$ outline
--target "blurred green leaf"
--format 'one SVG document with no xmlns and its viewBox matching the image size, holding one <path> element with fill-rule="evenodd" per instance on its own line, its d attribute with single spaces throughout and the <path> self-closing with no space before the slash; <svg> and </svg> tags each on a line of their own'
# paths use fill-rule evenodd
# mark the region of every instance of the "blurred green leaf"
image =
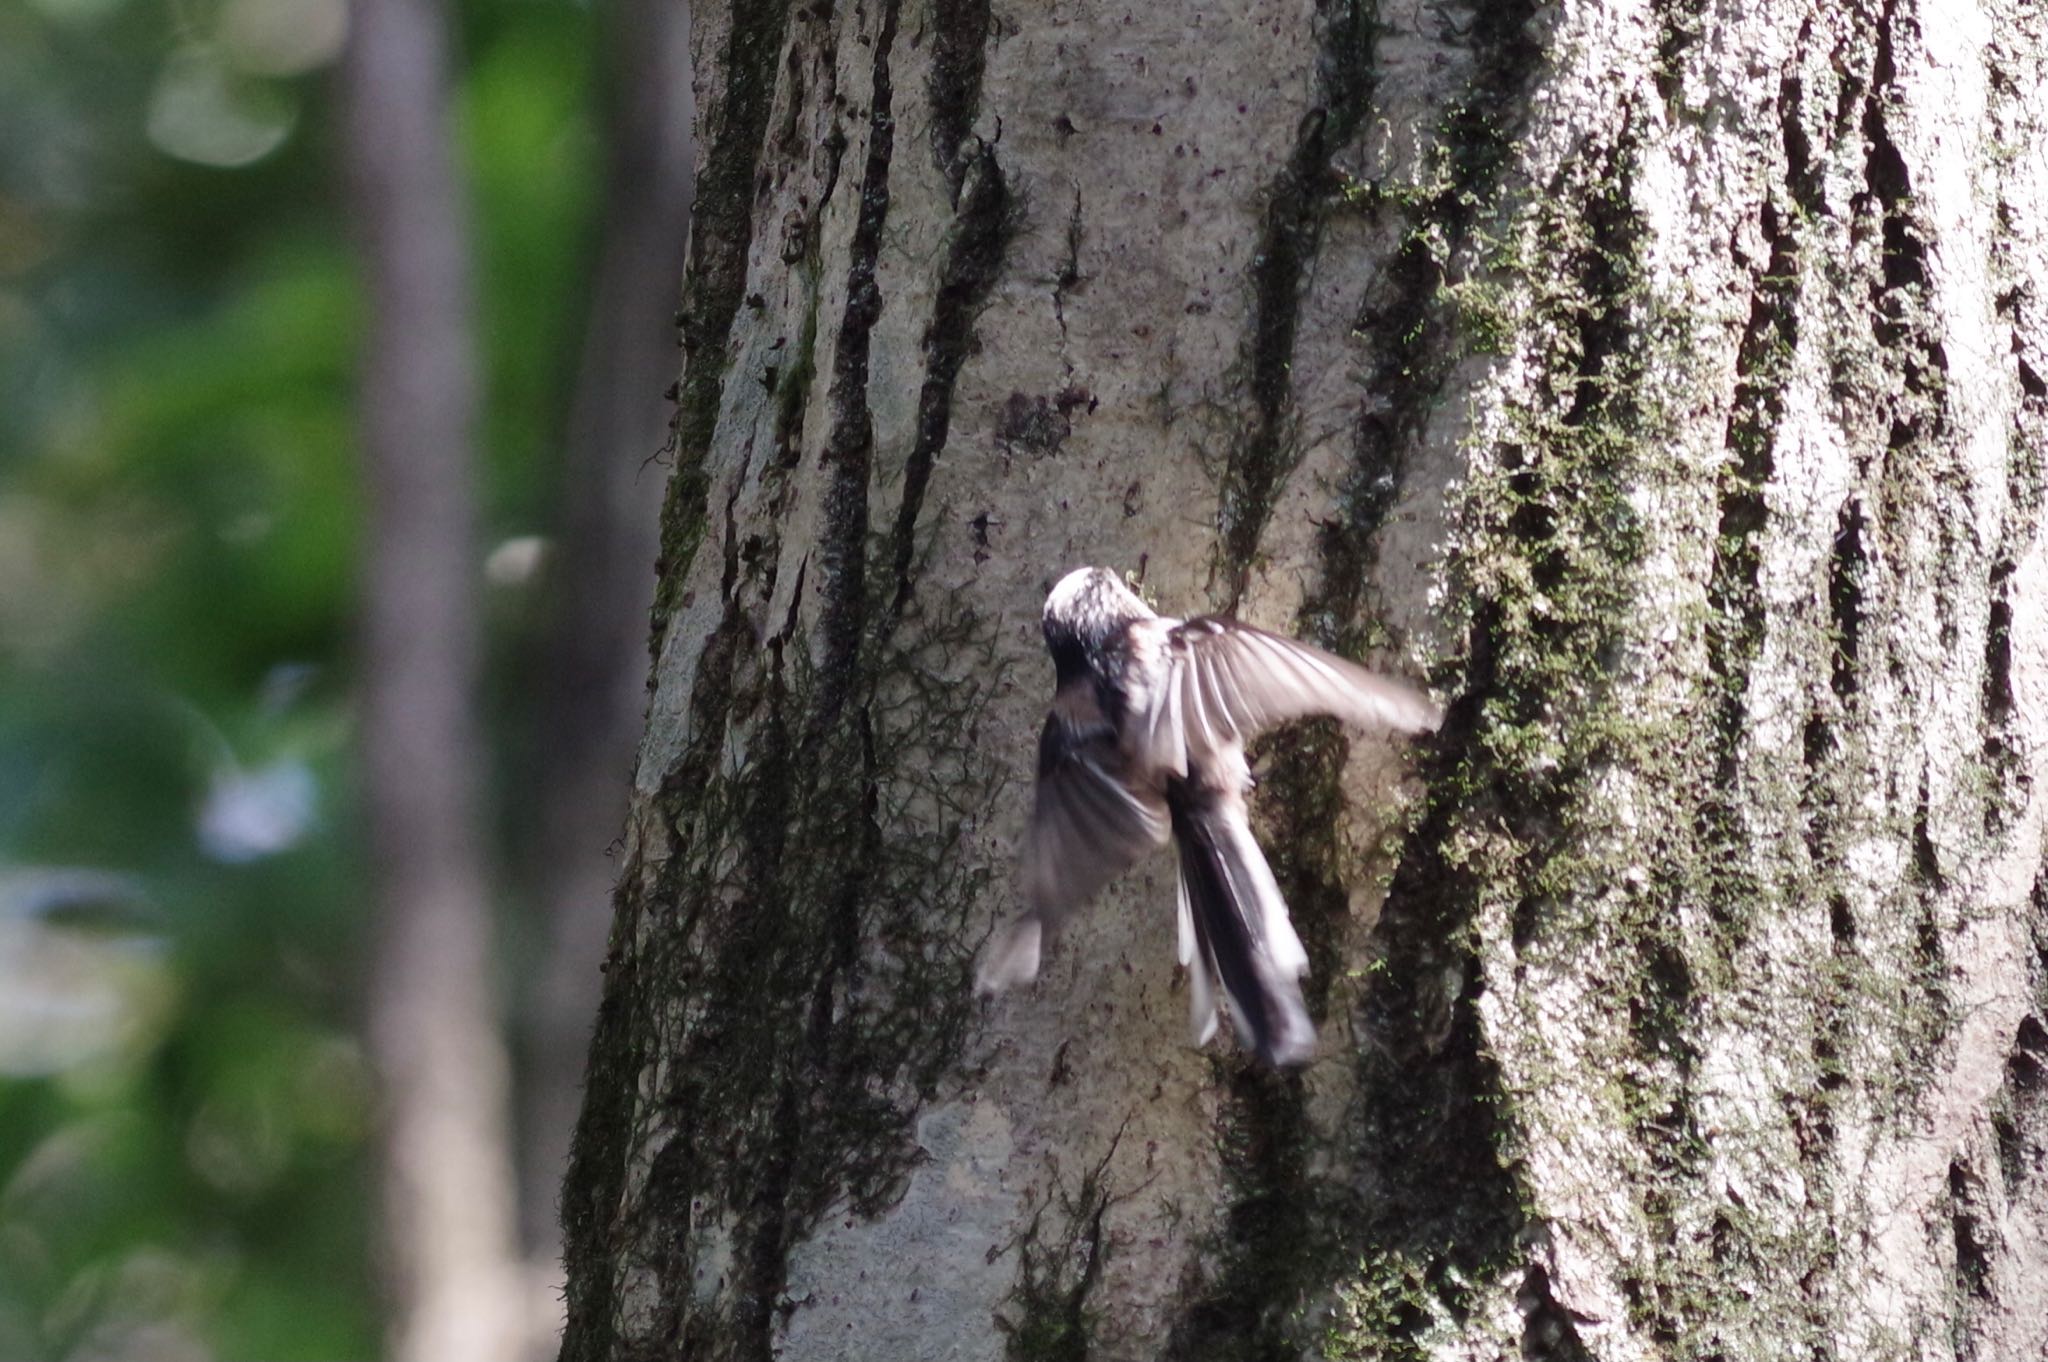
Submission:
<svg viewBox="0 0 2048 1362">
<path fill-rule="evenodd" d="M 55 867 L 139 885 L 146 912 L 23 915 L 0 945 L 0 964 L 42 971 L 0 1064 L 0 1358 L 152 1354 L 181 1339 L 224 1359 L 371 1357 L 381 1333 L 368 1253 L 373 1184 L 368 1073 L 352 1034 L 361 995 L 366 868 L 351 806 L 352 634 L 361 521 L 351 402 L 361 321 L 355 255 L 332 167 L 334 0 L 298 0 L 287 24 L 272 0 L 40 0 L 0 9 L 0 873 Z M 486 545 L 547 523 L 565 397 L 576 365 L 600 156 L 593 106 L 593 14 L 568 0 L 477 0 L 461 7 L 456 135 L 471 182 L 486 418 L 478 449 Z M 262 114 L 263 139 L 206 143 L 220 111 Z M 171 112 L 200 121 L 166 135 L 165 84 L 195 77 Z M 241 842 L 205 830 L 221 817 L 241 818 Z"/>
</svg>

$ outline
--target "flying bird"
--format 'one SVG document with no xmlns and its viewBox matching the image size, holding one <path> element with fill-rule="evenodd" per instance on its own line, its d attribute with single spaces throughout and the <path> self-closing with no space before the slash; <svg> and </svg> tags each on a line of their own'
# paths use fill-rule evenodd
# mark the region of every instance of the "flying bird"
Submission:
<svg viewBox="0 0 2048 1362">
<path fill-rule="evenodd" d="M 1022 855 L 1023 912 L 988 953 L 978 975 L 978 990 L 989 994 L 1036 977 L 1043 943 L 1066 917 L 1137 860 L 1172 837 L 1178 848 L 1178 960 L 1191 971 L 1191 1024 L 1199 1046 L 1217 1029 L 1214 987 L 1220 986 L 1242 1042 L 1271 1065 L 1305 1064 L 1316 1040 L 1298 982 L 1309 964 L 1278 887 L 1247 822 L 1246 796 L 1252 785 L 1244 744 L 1272 726 L 1311 715 L 1331 715 L 1363 728 L 1414 733 L 1436 729 L 1442 711 L 1421 692 L 1309 645 L 1217 615 L 1183 620 L 1159 617 L 1110 570 L 1090 566 L 1071 571 L 1052 588 L 1042 612 L 1042 631 L 1056 669 L 1056 692 L 1040 737 L 1033 813 Z"/>
</svg>

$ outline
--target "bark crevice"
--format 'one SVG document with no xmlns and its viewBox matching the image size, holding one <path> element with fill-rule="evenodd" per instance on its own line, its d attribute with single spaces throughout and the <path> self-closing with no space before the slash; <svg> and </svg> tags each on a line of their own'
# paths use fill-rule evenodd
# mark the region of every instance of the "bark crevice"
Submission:
<svg viewBox="0 0 2048 1362">
<path fill-rule="evenodd" d="M 602 1227 L 625 1355 L 974 1355 L 1216 1358 L 1677 1355 L 1888 1346 L 1857 1295 L 1879 1253 L 1912 1278 L 1907 1327 L 1992 1338 L 2012 1263 L 2013 1187 L 2039 1199 L 2045 1041 L 2002 974 L 2017 926 L 1971 897 L 2039 832 L 2027 711 L 2037 681 L 2041 383 L 2023 314 L 2038 252 L 2027 223 L 1950 209 L 1948 148 L 2018 205 L 2028 171 L 1963 128 L 1976 34 L 1927 28 L 1911 3 L 1755 15 L 1661 0 L 1643 22 L 1527 3 L 1403 12 L 1329 0 L 1278 26 L 1231 26 L 1215 72 L 1316 68 L 1308 112 L 1182 66 L 1211 36 L 1159 13 L 1011 15 L 969 0 L 904 13 L 891 97 L 861 108 L 881 6 L 805 7 L 805 40 L 835 29 L 847 72 L 789 65 L 770 120 L 815 151 L 804 173 L 863 194 L 823 213 L 759 168 L 751 347 L 770 385 L 729 389 L 701 561 L 690 660 L 668 779 L 638 806 L 605 1032 L 589 1121 L 637 1123 L 617 1180 L 572 1182 L 568 1212 Z M 1133 923 L 1094 913 L 1031 994 L 980 1009 L 967 992 L 976 929 L 1004 911 L 1022 799 L 994 798 L 1031 695 L 1037 577 L 1056 556 L 1148 550 L 1155 580 L 1209 580 L 1214 605 L 1303 576 L 1295 631 L 1357 659 L 1401 649 L 1385 618 L 1429 619 L 1450 719 L 1420 750 L 1421 803 L 1377 851 L 1357 846 L 1345 790 L 1399 778 L 1331 727 L 1305 723 L 1264 744 L 1254 816 L 1311 961 L 1307 1001 L 1335 1055 L 1296 1078 L 1160 1048 L 1178 1003 Z M 1222 427 L 1202 506 L 1117 492 L 1185 459 L 1147 420 L 1156 367 Z M 959 466 L 960 401 L 997 445 L 987 468 Z M 1362 860 L 1392 874 L 1376 926 L 1357 916 Z M 1027 189 L 1059 185 L 1044 238 L 1020 233 Z M 1887 1206 L 1858 1181 L 1870 1169 L 1923 1192 Z M 2028 147 L 2032 113 L 2001 91 L 2011 115 L 1994 140 Z M 906 141 L 878 172 L 874 120 L 894 114 Z M 935 525 L 971 481 L 970 534 Z M 1973 421 L 2013 418 L 2007 464 Z M 1961 358 L 2004 354 L 2016 357 L 1981 387 Z M 744 461 L 754 482 L 719 516 L 727 477 Z M 876 1280 L 881 1254 L 914 1264 L 915 1280 Z M 1134 1136 L 1096 1163 L 1126 1113 Z M 724 38 L 699 53 L 715 86 Z"/>
<path fill-rule="evenodd" d="M 705 463 L 714 438 L 727 365 L 727 344 L 744 296 L 756 198 L 756 173 L 763 155 L 790 0 L 763 0 L 733 7 L 721 68 L 728 73 L 720 93 L 700 115 L 707 137 L 692 211 L 691 248 L 683 304 L 677 318 L 686 365 L 671 430 L 675 465 L 663 511 L 656 594 L 651 617 L 651 648 L 658 654 L 688 564 L 702 535 L 707 517 Z"/>
<path fill-rule="evenodd" d="M 1336 1281 L 1346 1312 L 1374 1318 L 1397 1346 L 1416 1349 L 1436 1309 L 1464 1310 L 1474 1283 L 1510 1264 L 1522 1218 L 1512 1177 L 1497 1160 L 1498 1077 L 1479 1044 L 1472 961 L 1443 955 L 1460 930 L 1450 919 L 1401 901 L 1425 890 L 1424 861 L 1448 874 L 1431 838 L 1448 835 L 1448 813 L 1433 806 L 1404 848 L 1372 951 L 1384 964 L 1366 998 L 1360 1098 L 1365 1189 L 1346 1188 L 1312 1172 L 1306 1155 L 1311 1133 L 1299 1080 L 1233 1069 L 1221 1143 L 1231 1200 L 1225 1214 L 1221 1271 L 1191 1294 L 1173 1337 L 1172 1357 L 1282 1358 L 1298 1347 L 1289 1310 Z M 1298 308 L 1329 211 L 1401 211 L 1409 221 L 1393 260 L 1370 286 L 1353 331 L 1373 346 L 1370 374 L 1335 515 L 1318 530 L 1318 561 L 1300 614 L 1310 637 L 1353 654 L 1380 640 L 1364 614 L 1378 533 L 1399 495 L 1407 446 L 1418 437 L 1461 345 L 1474 339 L 1443 295 L 1446 274 L 1486 211 L 1538 59 L 1525 4 L 1484 8 L 1461 37 L 1475 49 L 1471 82 L 1436 134 L 1445 176 L 1422 201 L 1396 205 L 1365 186 L 1345 186 L 1327 163 L 1370 115 L 1377 10 L 1359 4 L 1332 20 L 1321 65 L 1327 105 L 1305 121 L 1293 158 L 1270 189 L 1253 283 L 1249 432 L 1227 473 L 1219 552 L 1234 596 L 1241 588 L 1278 486 L 1290 470 L 1291 378 Z M 1340 877 L 1346 741 L 1334 726 L 1306 725 L 1267 743 L 1260 832 L 1312 963 L 1305 993 L 1319 1019 L 1327 1005 L 1349 893 Z M 1462 748 L 1476 719 L 1472 672 L 1436 751 Z M 1446 996 L 1434 991 L 1449 976 L 1466 982 Z M 1582 357 L 1596 371 L 1602 361 L 1595 344 Z"/>
<path fill-rule="evenodd" d="M 938 0 L 931 11 L 932 56 L 926 96 L 930 112 L 929 136 L 934 164 L 947 180 L 953 205 L 957 208 L 960 191 L 975 156 L 963 157 L 980 104 L 991 26 L 991 0 Z"/>
<path fill-rule="evenodd" d="M 835 416 L 820 459 L 828 477 L 823 496 L 824 524 L 819 533 L 821 658 L 818 701 L 807 742 L 813 742 L 837 716 L 855 684 L 866 617 L 866 556 L 869 522 L 868 499 L 875 449 L 873 421 L 868 402 L 871 333 L 884 304 L 875 276 L 890 202 L 889 175 L 895 135 L 890 59 L 897 31 L 900 0 L 884 0 L 874 51 L 869 136 L 849 260 L 844 314 L 835 344 L 829 402 Z"/>
<path fill-rule="evenodd" d="M 1767 620 L 1759 585 L 1762 546 L 1771 513 L 1765 493 L 1777 469 L 1773 449 L 1784 407 L 1784 377 L 1798 340 L 1796 301 L 1801 277 L 1797 243 L 1785 216 L 1767 198 L 1759 216 L 1770 253 L 1753 285 L 1750 314 L 1736 359 L 1737 382 L 1724 443 L 1733 465 L 1722 475 L 1714 566 L 1707 593 L 1716 623 L 1709 636 L 1710 664 L 1721 688 L 1717 786 L 1734 796 L 1740 775 L 1741 743 L 1748 710 L 1749 671 L 1764 638 Z"/>
<path fill-rule="evenodd" d="M 917 522 L 934 467 L 948 440 L 957 379 L 972 349 L 974 319 L 999 279 L 1009 242 L 1017 226 L 1014 200 L 993 144 L 987 144 L 963 168 L 964 179 L 956 183 L 956 215 L 923 343 L 927 371 L 919 394 L 914 439 L 904 467 L 902 494 L 891 541 L 893 588 L 892 617 L 901 615 L 912 594 Z"/>
</svg>

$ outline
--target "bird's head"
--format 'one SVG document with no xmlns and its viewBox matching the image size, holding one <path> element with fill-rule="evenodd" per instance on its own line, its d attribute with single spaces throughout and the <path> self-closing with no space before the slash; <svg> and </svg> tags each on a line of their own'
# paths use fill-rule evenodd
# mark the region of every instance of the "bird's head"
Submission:
<svg viewBox="0 0 2048 1362">
<path fill-rule="evenodd" d="M 1071 571 L 1059 580 L 1048 594 L 1042 614 L 1042 631 L 1062 681 L 1088 667 L 1090 660 L 1101 653 L 1116 635 L 1133 621 L 1152 617 L 1154 613 L 1123 581 L 1117 573 L 1101 567 L 1084 567 Z"/>
</svg>

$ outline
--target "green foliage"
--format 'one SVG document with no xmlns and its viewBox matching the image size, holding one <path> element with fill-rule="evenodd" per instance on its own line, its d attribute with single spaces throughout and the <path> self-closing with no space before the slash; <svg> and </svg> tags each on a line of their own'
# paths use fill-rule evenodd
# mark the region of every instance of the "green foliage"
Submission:
<svg viewBox="0 0 2048 1362">
<path fill-rule="evenodd" d="M 355 1038 L 367 902 L 348 760 L 359 515 L 352 398 L 361 303 L 336 162 L 331 70 L 235 77 L 234 96 L 289 118 L 275 149 L 235 168 L 179 159 L 162 110 L 170 67 L 255 5 L 130 0 L 40 0 L 0 10 L 0 1357 L 28 1359 L 149 1353 L 177 1337 L 224 1359 L 372 1356 L 379 1330 L 369 1251 L 369 1074 Z M 472 196 L 486 409 L 479 447 L 485 540 L 543 527 L 554 496 L 553 458 L 584 305 L 581 289 L 597 170 L 590 12 L 561 0 L 470 0 L 460 10 L 457 133 Z M 250 813 L 281 819 L 268 842 Z"/>
</svg>

